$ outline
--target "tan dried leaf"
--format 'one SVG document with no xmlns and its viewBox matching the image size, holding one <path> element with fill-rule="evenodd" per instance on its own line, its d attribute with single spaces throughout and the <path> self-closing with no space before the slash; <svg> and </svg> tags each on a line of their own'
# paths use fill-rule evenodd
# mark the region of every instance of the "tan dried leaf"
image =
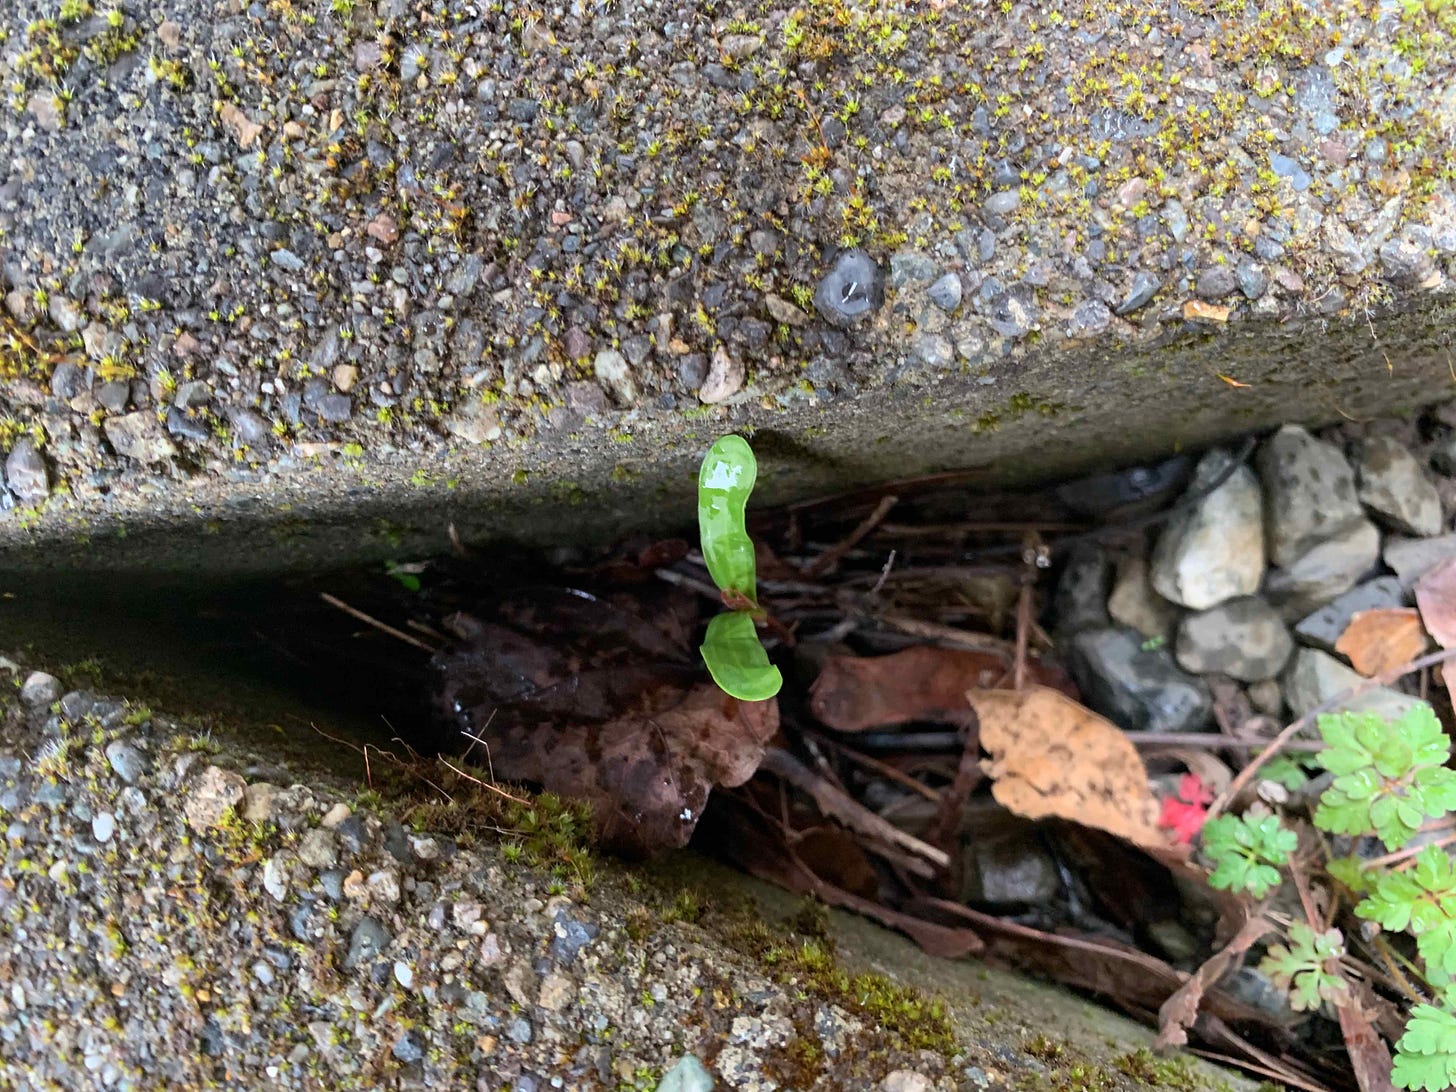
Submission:
<svg viewBox="0 0 1456 1092">
<path fill-rule="evenodd" d="M 982 770 L 994 780 L 993 797 L 1005 807 L 1026 818 L 1060 817 L 1106 831 L 1141 846 L 1167 847 L 1168 835 L 1157 827 L 1159 805 L 1149 786 L 1146 768 L 1133 744 L 1119 727 L 1057 690 L 1034 685 L 1022 691 L 973 689 L 967 695 L 980 720 L 980 744 L 992 757 L 982 762 Z"/>
<path fill-rule="evenodd" d="M 1183 305 L 1183 316 L 1185 320 L 1216 323 L 1224 323 L 1228 321 L 1231 310 L 1228 306 L 1218 305 L 1195 299 L 1190 299 Z"/>
<path fill-rule="evenodd" d="M 1362 675 L 1369 677 L 1404 664 L 1420 655 L 1428 646 L 1428 637 L 1422 625 L 1420 613 L 1415 608 L 1378 608 L 1355 613 L 1335 646 L 1336 651 L 1348 658 L 1353 668 Z"/>
</svg>

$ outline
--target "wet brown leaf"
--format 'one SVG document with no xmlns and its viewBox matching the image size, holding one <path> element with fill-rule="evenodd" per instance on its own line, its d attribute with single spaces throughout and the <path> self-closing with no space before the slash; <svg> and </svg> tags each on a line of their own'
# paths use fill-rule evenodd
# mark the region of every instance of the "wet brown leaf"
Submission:
<svg viewBox="0 0 1456 1092">
<path fill-rule="evenodd" d="M 491 768 L 498 779 L 536 783 L 555 793 L 589 801 L 599 840 L 615 849 L 641 853 L 686 845 L 714 786 L 735 787 L 751 777 L 779 724 L 776 701 L 748 703 L 728 698 L 714 685 L 702 682 L 685 691 L 668 687 L 651 692 L 638 707 L 604 722 L 591 722 L 567 715 L 553 723 L 521 722 L 504 709 L 492 722 L 488 712 L 475 719 L 491 722 L 480 731 L 488 745 Z"/>
<path fill-rule="evenodd" d="M 1135 747 L 1119 727 L 1058 691 L 1036 685 L 1023 691 L 995 690 L 971 691 L 967 696 L 980 719 L 981 745 L 993 757 L 982 762 L 983 771 L 994 780 L 993 797 L 1005 807 L 1027 818 L 1061 817 L 1109 832 L 1141 846 L 1167 846 L 1169 836 L 1157 826 L 1159 803 L 1149 787 L 1146 769 Z"/>
<path fill-rule="evenodd" d="M 917 720 L 962 720 L 967 712 L 966 691 L 1010 683 L 1011 663 L 992 653 L 919 645 L 891 655 L 876 657 L 835 656 L 828 658 L 811 691 L 811 710 L 821 722 L 839 731 L 859 731 Z M 1032 661 L 1028 674 L 1033 681 L 1053 686 L 1069 685 L 1058 672 Z"/>
<path fill-rule="evenodd" d="M 1247 919 L 1234 937 L 1202 963 L 1163 1003 L 1158 1011 L 1159 1031 L 1156 1044 L 1159 1049 L 1186 1045 L 1187 1029 L 1192 1027 L 1202 1005 L 1205 993 L 1222 978 L 1236 960 L 1241 963 L 1249 948 L 1275 927 L 1273 923 L 1255 914 Z"/>
<path fill-rule="evenodd" d="M 1362 675 L 1369 677 L 1399 666 L 1419 656 L 1428 647 L 1429 639 L 1422 625 L 1420 612 L 1413 608 L 1383 608 L 1356 612 L 1335 646 L 1336 651 L 1348 658 L 1353 668 Z"/>
<path fill-rule="evenodd" d="M 478 741 L 477 757 L 501 780 L 525 782 L 590 802 L 598 837 L 610 847 L 635 853 L 684 846 L 691 835 L 714 786 L 739 786 L 753 775 L 779 725 L 777 702 L 741 703 L 700 679 L 696 667 L 679 658 L 675 636 L 615 602 L 577 594 L 517 598 L 500 604 L 489 623 L 460 612 L 445 621 L 458 642 L 434 658 L 437 704 L 447 723 Z"/>
</svg>

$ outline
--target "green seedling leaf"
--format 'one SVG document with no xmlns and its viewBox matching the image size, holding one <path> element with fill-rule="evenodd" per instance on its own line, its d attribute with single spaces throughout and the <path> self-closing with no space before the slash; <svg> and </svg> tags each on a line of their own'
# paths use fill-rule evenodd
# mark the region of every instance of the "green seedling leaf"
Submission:
<svg viewBox="0 0 1456 1092">
<path fill-rule="evenodd" d="M 1403 1036 L 1397 1043 L 1391 1079 L 1397 1088 L 1438 1092 L 1456 1086 L 1456 1014 L 1448 1008 L 1419 1003 L 1413 1008 Z"/>
<path fill-rule="evenodd" d="M 734 611 L 717 615 L 710 622 L 700 651 L 715 683 L 730 696 L 747 701 L 761 701 L 774 697 L 782 686 L 782 677 L 779 669 L 771 664 L 757 634 L 752 616 L 746 613 Z"/>
<path fill-rule="evenodd" d="M 1226 815 L 1204 824 L 1201 834 L 1204 851 L 1216 867 L 1208 878 L 1214 888 L 1248 892 L 1256 898 L 1264 897 L 1282 881 L 1277 867 L 1286 864 L 1289 854 L 1297 847 L 1297 835 L 1282 826 L 1277 815 L 1235 816 Z"/>
<path fill-rule="evenodd" d="M 702 461 L 699 474 L 698 511 L 702 553 L 712 579 L 721 591 L 736 593 L 752 603 L 757 604 L 754 546 L 745 528 L 745 508 L 757 477 L 756 459 L 748 442 L 736 435 L 726 435 L 717 440 Z"/>
<path fill-rule="evenodd" d="M 1306 922 L 1295 921 L 1289 928 L 1289 945 L 1273 944 L 1258 968 L 1281 988 L 1289 991 L 1291 1007 L 1297 1011 L 1315 1011 L 1324 1001 L 1335 1002 L 1346 1000 L 1349 987 L 1338 971 L 1338 961 L 1344 953 L 1343 936 L 1337 928 L 1317 934 Z"/>
<path fill-rule="evenodd" d="M 1438 817 L 1456 808 L 1456 773 L 1444 766 L 1450 756 L 1450 743 L 1430 706 L 1423 703 L 1414 706 L 1396 720 L 1388 720 L 1376 714 L 1350 712 L 1319 717 L 1319 729 L 1327 745 L 1315 759 L 1336 777 L 1323 794 L 1314 816 L 1315 825 L 1330 833 L 1355 835 L 1377 834 L 1390 850 L 1405 845 L 1427 819 Z"/>
<path fill-rule="evenodd" d="M 417 574 L 422 568 L 417 564 L 408 564 L 404 565 L 391 561 L 386 563 L 386 573 L 411 592 L 418 592 L 421 588 L 421 580 Z"/>
<path fill-rule="evenodd" d="M 1384 930 L 1408 932 L 1416 938 L 1418 952 L 1430 970 L 1446 975 L 1456 972 L 1456 866 L 1443 848 L 1428 844 L 1407 869 L 1380 873 L 1373 892 L 1356 906 L 1356 916 L 1377 922 Z"/>
</svg>

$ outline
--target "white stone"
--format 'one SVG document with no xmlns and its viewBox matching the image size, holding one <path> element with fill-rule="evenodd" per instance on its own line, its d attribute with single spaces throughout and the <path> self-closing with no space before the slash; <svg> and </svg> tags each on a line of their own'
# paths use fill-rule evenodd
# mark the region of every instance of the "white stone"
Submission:
<svg viewBox="0 0 1456 1092">
<path fill-rule="evenodd" d="M 1246 466 L 1238 466 L 1216 490 L 1196 502 L 1193 507 L 1173 517 L 1165 528 L 1154 550 L 1150 568 L 1152 586 L 1163 598 L 1195 610 L 1205 610 L 1231 598 L 1257 593 L 1265 568 L 1264 525 L 1261 493 L 1255 476 Z M 1195 491 L 1204 488 L 1227 468 L 1231 455 L 1217 449 L 1206 454 L 1200 462 L 1190 488 Z"/>
</svg>

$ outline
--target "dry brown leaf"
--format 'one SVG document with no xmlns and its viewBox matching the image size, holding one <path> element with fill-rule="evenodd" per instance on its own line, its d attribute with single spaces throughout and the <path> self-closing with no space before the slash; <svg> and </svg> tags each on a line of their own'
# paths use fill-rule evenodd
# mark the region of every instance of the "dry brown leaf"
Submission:
<svg viewBox="0 0 1456 1092">
<path fill-rule="evenodd" d="M 1185 320 L 1218 323 L 1226 323 L 1232 310 L 1227 306 L 1214 304 L 1190 298 L 1183 306 L 1183 316 Z"/>
<path fill-rule="evenodd" d="M 1422 576 L 1415 586 L 1415 596 L 1425 628 L 1442 648 L 1456 647 L 1456 558 L 1449 558 L 1440 562 Z"/>
<path fill-rule="evenodd" d="M 1456 646 L 1456 558 L 1449 558 L 1440 562 L 1419 579 L 1414 588 L 1416 601 L 1426 630 L 1444 650 Z M 1456 670 L 1449 664 L 1443 664 L 1439 670 L 1439 675 L 1450 696 L 1453 707 L 1456 707 Z"/>
<path fill-rule="evenodd" d="M 1186 1045 L 1187 1029 L 1193 1026 L 1202 1005 L 1205 993 L 1224 976 L 1232 963 L 1241 964 L 1249 948 L 1275 927 L 1273 923 L 1257 914 L 1247 919 L 1234 937 L 1202 963 L 1198 969 L 1162 1004 L 1158 1012 L 1159 1028 L 1156 1044 L 1159 1049 Z"/>
<path fill-rule="evenodd" d="M 1159 805 L 1148 784 L 1147 771 L 1138 752 L 1119 727 L 1058 691 L 1036 685 L 1023 691 L 973 690 L 967 695 L 980 720 L 980 744 L 992 757 L 981 766 L 994 781 L 993 798 L 1012 811 L 1027 818 L 1061 817 L 1114 834 L 1141 846 L 1167 846 L 1169 838 L 1157 825 Z"/>
<path fill-rule="evenodd" d="M 1419 612 L 1413 608 L 1382 608 L 1356 612 L 1335 645 L 1336 651 L 1348 658 L 1353 668 L 1363 676 L 1369 677 L 1404 664 L 1422 654 L 1429 642 Z"/>
<path fill-rule="evenodd" d="M 811 709 L 818 720 L 839 731 L 858 731 L 916 720 L 955 720 L 966 713 L 965 691 L 1009 683 L 1012 667 L 1009 661 L 990 653 L 930 646 L 917 646 L 889 655 L 877 657 L 830 656 L 812 687 Z M 1033 661 L 1028 664 L 1031 679 L 1050 685 L 1068 685 L 1061 674 Z"/>
</svg>

